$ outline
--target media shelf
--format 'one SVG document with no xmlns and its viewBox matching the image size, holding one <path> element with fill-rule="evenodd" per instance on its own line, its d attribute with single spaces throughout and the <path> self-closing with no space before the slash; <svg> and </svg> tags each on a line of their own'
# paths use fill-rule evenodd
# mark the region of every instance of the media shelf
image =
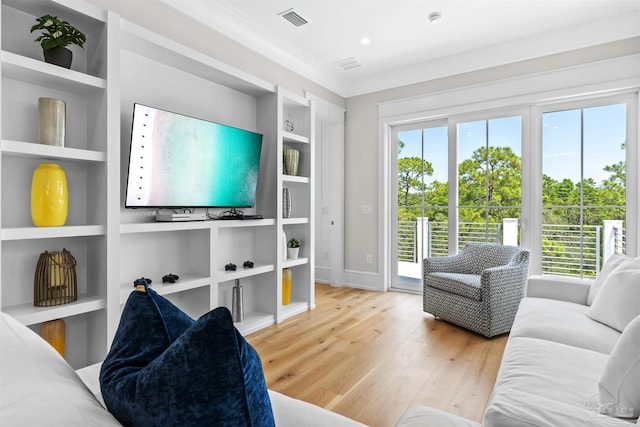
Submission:
<svg viewBox="0 0 640 427">
<path fill-rule="evenodd" d="M 163 283 L 161 277 L 156 278 L 152 278 L 153 282 L 149 287 L 161 295 L 168 295 L 193 289 L 210 286 L 211 282 L 210 277 L 200 277 L 179 275 L 179 280 L 174 283 Z M 120 303 L 124 304 L 132 291 L 134 290 L 133 282 L 121 285 L 120 296 Z"/>
<path fill-rule="evenodd" d="M 276 267 L 272 264 L 268 265 L 256 265 L 252 268 L 245 268 L 239 265 L 237 267 L 237 271 L 227 271 L 223 269 L 220 269 L 217 277 L 219 282 L 224 282 L 233 280 L 246 278 L 263 274 L 274 271 Z"/>
</svg>

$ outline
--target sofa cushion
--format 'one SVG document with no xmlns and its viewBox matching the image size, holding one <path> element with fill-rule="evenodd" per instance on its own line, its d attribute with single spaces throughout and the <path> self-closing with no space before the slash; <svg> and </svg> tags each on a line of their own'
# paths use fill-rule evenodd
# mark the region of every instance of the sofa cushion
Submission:
<svg viewBox="0 0 640 427">
<path fill-rule="evenodd" d="M 627 258 L 620 263 L 605 279 L 599 292 L 598 292 L 588 313 L 589 317 L 607 325 L 622 332 L 628 323 L 640 314 L 640 273 L 640 258 Z"/>
<path fill-rule="evenodd" d="M 594 321 L 587 316 L 589 306 L 551 299 L 527 297 L 521 301 L 510 335 L 512 337 L 522 337 L 537 338 L 570 345 L 607 354 L 611 352 L 620 336 L 620 332 L 601 323 Z"/>
<path fill-rule="evenodd" d="M 640 315 L 628 324 L 610 355 L 599 383 L 600 397 L 600 402 L 605 408 L 604 413 L 616 416 L 638 417 L 640 413 Z"/>
<path fill-rule="evenodd" d="M 591 306 L 595 298 L 605 280 L 614 270 L 621 262 L 628 258 L 624 255 L 615 253 L 616 254 L 611 255 L 604 265 L 602 269 L 598 274 L 596 278 L 590 288 L 587 301 L 587 305 Z"/>
<path fill-rule="evenodd" d="M 608 359 L 607 355 L 594 351 L 541 339 L 525 337 L 509 337 L 490 403 L 485 413 L 482 424 L 486 427 L 507 426 L 577 426 L 594 425 L 628 425 L 615 419 L 611 423 L 607 417 L 598 416 L 596 409 L 588 406 L 590 399 L 598 394 L 598 380 Z M 601 424 L 603 418 L 608 420 Z"/>
<path fill-rule="evenodd" d="M 100 405 L 75 372 L 53 348 L 33 331 L 6 314 L 0 312 L 0 426 L 119 426 L 118 421 Z"/>
<path fill-rule="evenodd" d="M 273 415 L 259 356 L 234 327 L 230 312 L 225 308 L 215 309 L 194 322 L 172 304 L 151 289 L 132 292 L 125 307 L 110 351 L 102 365 L 100 381 L 103 398 L 111 412 L 124 424 L 130 426 L 183 426 L 210 425 L 214 421 L 221 425 L 274 426 Z"/>
<path fill-rule="evenodd" d="M 474 274 L 446 273 L 442 272 L 435 272 L 429 274 L 426 282 L 428 286 L 478 301 L 482 301 L 481 294 L 481 276 Z"/>
<path fill-rule="evenodd" d="M 438 409 L 422 405 L 415 405 L 402 415 L 394 427 L 480 427 L 479 423 L 461 417 Z"/>
</svg>

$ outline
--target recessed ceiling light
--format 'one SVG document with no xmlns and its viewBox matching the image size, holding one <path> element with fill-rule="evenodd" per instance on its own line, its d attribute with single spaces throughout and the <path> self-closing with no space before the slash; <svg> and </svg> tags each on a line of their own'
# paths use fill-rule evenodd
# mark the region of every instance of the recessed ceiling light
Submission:
<svg viewBox="0 0 640 427">
<path fill-rule="evenodd" d="M 441 21 L 443 17 L 442 13 L 438 12 L 434 12 L 430 14 L 428 18 L 431 23 L 433 24 L 437 24 Z"/>
<path fill-rule="evenodd" d="M 360 43 L 365 46 L 370 44 L 371 40 L 369 37 L 364 36 L 360 39 Z"/>
</svg>

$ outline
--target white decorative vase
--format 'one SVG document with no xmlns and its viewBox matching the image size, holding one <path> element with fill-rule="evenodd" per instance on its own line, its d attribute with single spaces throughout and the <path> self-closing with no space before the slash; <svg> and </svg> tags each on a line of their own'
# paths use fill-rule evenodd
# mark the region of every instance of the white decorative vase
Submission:
<svg viewBox="0 0 640 427">
<path fill-rule="evenodd" d="M 66 119 L 66 103 L 62 100 L 51 98 L 38 98 L 38 139 L 39 143 L 49 145 L 63 147 L 65 143 Z"/>
<path fill-rule="evenodd" d="M 290 259 L 297 259 L 299 255 L 299 248 L 287 248 L 287 258 Z"/>
</svg>

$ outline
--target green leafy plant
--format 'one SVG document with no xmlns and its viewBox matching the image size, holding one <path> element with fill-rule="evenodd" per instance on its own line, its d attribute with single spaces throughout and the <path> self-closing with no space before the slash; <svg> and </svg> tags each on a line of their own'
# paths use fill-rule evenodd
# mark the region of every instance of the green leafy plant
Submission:
<svg viewBox="0 0 640 427">
<path fill-rule="evenodd" d="M 39 29 L 43 32 L 39 37 L 35 39 L 35 42 L 39 42 L 44 50 L 51 49 L 57 47 L 64 47 L 71 44 L 77 45 L 83 48 L 83 46 L 86 41 L 86 36 L 73 26 L 66 21 L 60 20 L 55 16 L 49 15 L 45 15 L 35 19 L 38 23 L 31 28 L 31 33 Z"/>
<path fill-rule="evenodd" d="M 287 244 L 287 246 L 290 248 L 299 248 L 300 246 L 300 242 L 299 240 L 295 238 L 290 238 Z"/>
</svg>

